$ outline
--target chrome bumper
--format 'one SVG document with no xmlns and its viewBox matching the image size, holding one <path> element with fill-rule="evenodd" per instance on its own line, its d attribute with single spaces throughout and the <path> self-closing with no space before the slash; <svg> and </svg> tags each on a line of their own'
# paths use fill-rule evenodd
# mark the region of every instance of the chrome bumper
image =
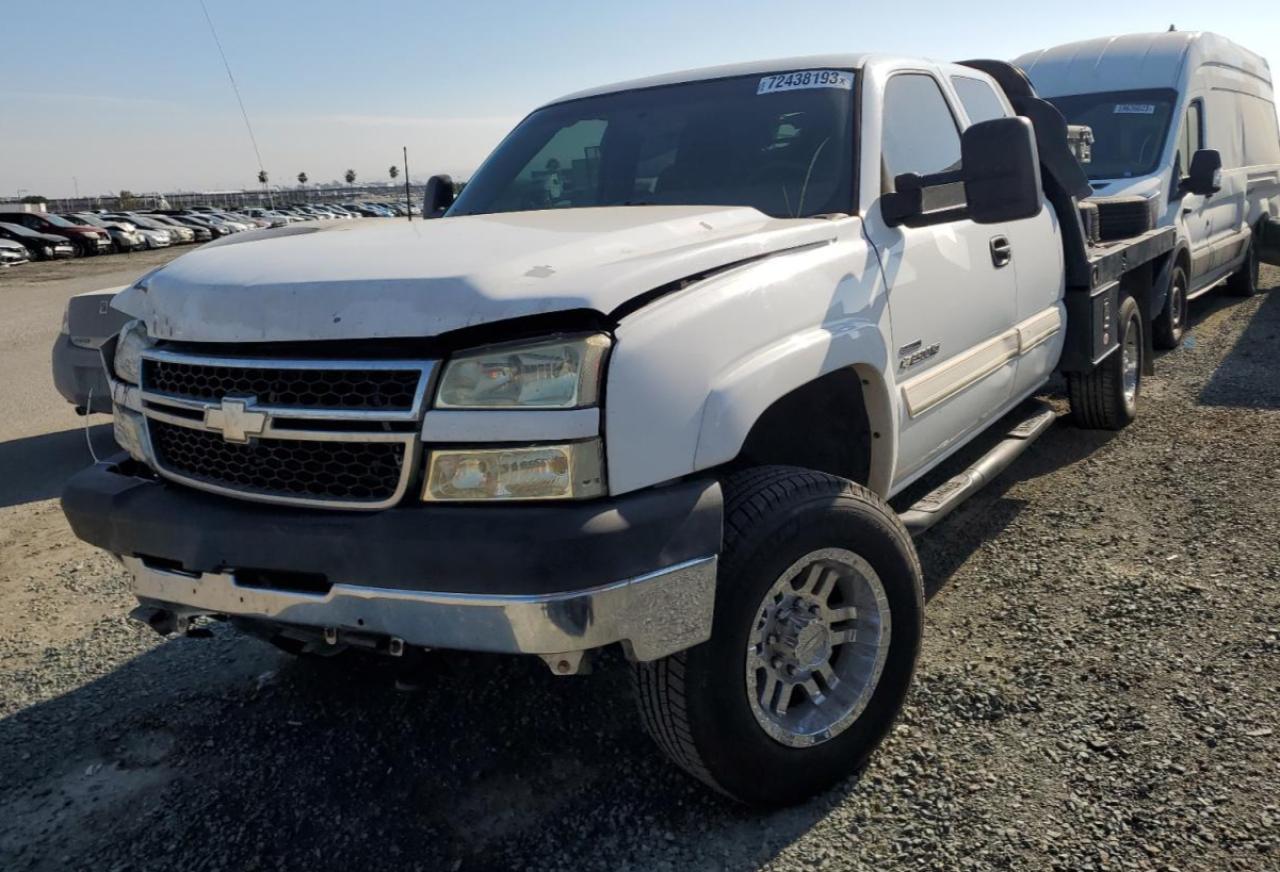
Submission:
<svg viewBox="0 0 1280 872">
<path fill-rule="evenodd" d="M 717 560 L 716 556 L 689 561 L 641 576 L 588 589 L 543 595 L 489 595 L 427 592 L 335 584 L 324 594 L 251 587 L 238 583 L 234 573 L 187 573 L 157 568 L 132 557 L 120 558 L 134 578 L 134 591 L 142 605 L 166 609 L 180 619 L 211 614 L 321 629 L 340 638 L 343 632 L 386 637 L 414 646 L 476 651 L 548 655 L 576 653 L 619 642 L 630 659 L 652 661 L 708 640 L 711 632 Z"/>
</svg>

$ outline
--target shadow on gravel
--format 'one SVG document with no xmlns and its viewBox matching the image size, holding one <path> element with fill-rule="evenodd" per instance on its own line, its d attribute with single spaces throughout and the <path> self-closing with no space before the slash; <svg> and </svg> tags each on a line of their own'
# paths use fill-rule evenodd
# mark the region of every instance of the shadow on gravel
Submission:
<svg viewBox="0 0 1280 872">
<path fill-rule="evenodd" d="M 969 557 L 1015 522 L 1026 506 L 1026 501 L 1006 496 L 1008 490 L 1019 482 L 1032 480 L 1086 459 L 1116 436 L 1113 432 L 1081 430 L 1073 426 L 1069 417 L 1062 417 L 1003 473 L 919 538 L 916 542 L 924 573 L 926 598 L 931 598 L 941 591 L 950 579 Z M 893 507 L 901 512 L 931 490 L 968 467 L 1000 441 L 1010 426 L 1019 420 L 1021 410 L 1016 410 L 1002 423 L 992 427 L 923 479 L 892 500 Z"/>
<path fill-rule="evenodd" d="M 69 476 L 94 462 L 86 444 L 85 432 L 82 427 L 0 443 L 0 508 L 58 497 Z M 99 456 L 114 453 L 115 449 L 110 424 L 101 424 L 90 428 L 89 435 Z"/>
<path fill-rule="evenodd" d="M 1200 394 L 1199 401 L 1204 405 L 1259 409 L 1280 409 L 1280 382 L 1273 376 L 1277 365 L 1275 355 L 1280 343 L 1280 289 L 1271 289 L 1232 349 L 1220 363 Z"/>
<path fill-rule="evenodd" d="M 447 870 L 540 868 L 755 869 L 811 828 L 858 785 L 852 782 L 805 806 L 771 815 L 754 814 L 721 800 L 668 765 L 639 726 L 622 658 L 607 658 L 590 679 L 555 678 L 538 660 L 455 654 L 432 656 L 419 693 L 393 690 L 394 660 L 295 661 L 220 624 L 210 640 L 180 639 L 163 643 L 75 690 L 0 719 L 0 867 L 10 871 L 74 868 L 171 868 L 175 857 L 190 869 L 294 869 L 340 858 L 342 867 Z M 63 660 L 85 652 L 57 652 Z"/>
</svg>

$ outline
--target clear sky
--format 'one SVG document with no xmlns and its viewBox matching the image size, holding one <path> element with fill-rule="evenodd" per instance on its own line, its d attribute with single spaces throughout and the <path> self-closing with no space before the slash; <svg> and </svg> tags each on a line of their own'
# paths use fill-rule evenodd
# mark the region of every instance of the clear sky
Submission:
<svg viewBox="0 0 1280 872">
<path fill-rule="evenodd" d="M 979 56 L 1009 58 L 1027 50 L 1093 36 L 1165 29 L 1214 30 L 1280 63 L 1280 0 L 1183 0 L 1100 2 L 865 0 L 691 0 L 498 2 L 494 0 L 206 0 L 256 131 L 264 164 L 274 183 L 291 183 L 301 170 L 314 182 L 333 180 L 352 167 L 361 179 L 384 178 L 407 144 L 414 178 L 442 171 L 465 177 L 515 121 L 540 102 L 593 85 L 678 69 L 789 55 L 861 51 L 895 52 L 949 60 Z M 22 191 L 55 197 L 80 193 L 235 188 L 255 185 L 257 162 L 198 0 L 0 2 L 0 200 Z"/>
</svg>

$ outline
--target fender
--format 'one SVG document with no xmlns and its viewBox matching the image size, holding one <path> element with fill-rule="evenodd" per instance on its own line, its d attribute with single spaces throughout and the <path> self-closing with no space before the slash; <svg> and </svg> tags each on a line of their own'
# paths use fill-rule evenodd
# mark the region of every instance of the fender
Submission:
<svg viewBox="0 0 1280 872">
<path fill-rule="evenodd" d="M 705 404 L 695 460 L 696 469 L 707 469 L 726 463 L 736 457 L 753 425 L 774 402 L 810 382 L 839 369 L 855 368 L 863 383 L 863 395 L 873 433 L 870 488 L 880 494 L 888 493 L 894 467 L 897 423 L 892 410 L 892 399 L 883 376 L 888 364 L 888 348 L 878 326 L 856 317 L 840 323 L 812 329 L 784 339 L 722 374 L 713 386 Z"/>
<path fill-rule="evenodd" d="M 863 374 L 874 409 L 868 410 L 881 434 L 873 458 L 877 481 L 887 478 L 893 464 L 892 402 L 883 387 L 888 349 L 889 324 L 885 290 L 875 254 L 863 235 L 861 218 L 854 216 L 831 220 L 830 244 L 785 252 L 717 274 L 659 298 L 622 318 L 616 329 L 606 385 L 605 440 L 611 493 L 621 494 L 717 466 L 734 459 L 758 417 L 776 400 L 818 377 L 844 367 L 855 367 Z"/>
</svg>

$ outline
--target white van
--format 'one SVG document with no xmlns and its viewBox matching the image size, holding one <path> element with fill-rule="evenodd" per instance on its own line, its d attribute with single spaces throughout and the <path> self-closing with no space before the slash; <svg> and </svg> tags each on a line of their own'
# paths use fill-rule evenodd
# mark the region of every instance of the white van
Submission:
<svg viewBox="0 0 1280 872">
<path fill-rule="evenodd" d="M 1127 236 L 1145 222 L 1178 228 L 1178 254 L 1154 336 L 1157 347 L 1174 347 L 1182 340 L 1187 300 L 1225 283 L 1232 292 L 1248 296 L 1256 290 L 1259 261 L 1280 263 L 1277 235 L 1280 213 L 1280 136 L 1270 71 L 1266 60 L 1214 33 L 1172 32 L 1092 39 L 1029 53 L 1013 61 L 1027 74 L 1039 94 L 1054 104 L 1070 123 L 1091 126 L 1094 134 L 1092 161 L 1086 168 L 1096 193 L 1102 238 Z M 1188 191 L 1193 173 L 1212 178 L 1220 165 L 1218 192 L 1202 196 Z"/>
</svg>

